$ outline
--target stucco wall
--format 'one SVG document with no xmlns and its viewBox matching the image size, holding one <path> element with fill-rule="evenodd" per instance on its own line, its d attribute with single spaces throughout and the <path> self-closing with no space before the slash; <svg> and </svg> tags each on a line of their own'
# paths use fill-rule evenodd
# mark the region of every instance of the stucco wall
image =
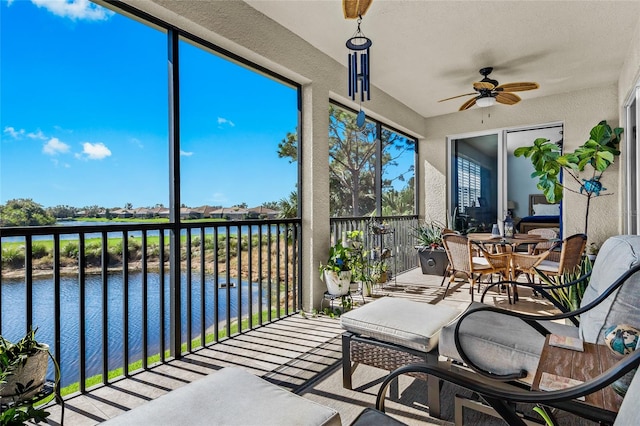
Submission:
<svg viewBox="0 0 640 426">
<path fill-rule="evenodd" d="M 425 217 L 436 218 L 444 218 L 446 214 L 446 136 L 451 135 L 505 128 L 533 125 L 560 121 L 564 123 L 564 146 L 566 150 L 572 151 L 588 139 L 590 129 L 601 120 L 605 119 L 614 126 L 618 124 L 617 86 L 611 86 L 522 101 L 519 105 L 511 106 L 498 105 L 485 109 L 478 108 L 433 118 L 426 119 L 426 136 L 420 148 L 419 164 L 425 173 L 423 182 L 425 190 L 423 196 Z M 591 241 L 601 242 L 607 237 L 620 232 L 619 187 L 618 179 L 619 161 L 609 168 L 603 178 L 603 184 L 612 195 L 603 196 L 591 202 L 589 225 L 589 237 Z M 584 231 L 585 198 L 565 190 L 564 212 L 565 236 Z"/>
</svg>

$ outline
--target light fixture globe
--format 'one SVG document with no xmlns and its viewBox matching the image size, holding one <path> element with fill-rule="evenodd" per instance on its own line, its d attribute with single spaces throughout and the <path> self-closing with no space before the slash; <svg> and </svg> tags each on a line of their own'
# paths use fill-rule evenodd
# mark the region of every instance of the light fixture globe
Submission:
<svg viewBox="0 0 640 426">
<path fill-rule="evenodd" d="M 496 99 L 495 98 L 491 96 L 486 96 L 488 97 L 481 97 L 476 100 L 476 105 L 479 107 L 488 107 L 492 106 L 496 103 Z"/>
</svg>

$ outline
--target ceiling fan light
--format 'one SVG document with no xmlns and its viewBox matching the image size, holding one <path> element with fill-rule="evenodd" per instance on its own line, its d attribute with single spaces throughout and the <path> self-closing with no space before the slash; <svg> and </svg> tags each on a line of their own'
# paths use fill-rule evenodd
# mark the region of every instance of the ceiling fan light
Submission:
<svg viewBox="0 0 640 426">
<path fill-rule="evenodd" d="M 493 97 L 481 97 L 476 100 L 476 105 L 479 107 L 489 107 L 495 104 L 497 100 Z"/>
</svg>

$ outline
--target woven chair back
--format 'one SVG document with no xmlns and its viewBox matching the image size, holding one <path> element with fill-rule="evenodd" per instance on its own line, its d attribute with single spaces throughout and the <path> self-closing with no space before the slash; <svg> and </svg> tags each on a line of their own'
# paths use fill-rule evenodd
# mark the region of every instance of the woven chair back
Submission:
<svg viewBox="0 0 640 426">
<path fill-rule="evenodd" d="M 466 236 L 455 234 L 445 234 L 443 237 L 443 244 L 453 270 L 457 271 L 471 273 L 469 243 L 468 239 Z"/>
<path fill-rule="evenodd" d="M 553 228 L 536 228 L 528 231 L 527 235 L 534 235 L 543 238 L 551 240 L 558 238 L 558 232 Z M 535 244 L 535 253 L 550 249 L 555 243 L 552 241 L 548 242 L 543 242 Z"/>
<path fill-rule="evenodd" d="M 566 238 L 562 244 L 558 273 L 562 274 L 566 272 L 572 272 L 581 265 L 584 252 L 586 247 L 587 237 L 585 234 L 576 234 Z"/>
</svg>

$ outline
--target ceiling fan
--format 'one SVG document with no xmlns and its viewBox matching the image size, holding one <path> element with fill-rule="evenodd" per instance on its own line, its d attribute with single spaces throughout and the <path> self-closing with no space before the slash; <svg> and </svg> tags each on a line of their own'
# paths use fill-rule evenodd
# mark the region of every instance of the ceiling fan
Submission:
<svg viewBox="0 0 640 426">
<path fill-rule="evenodd" d="M 441 102 L 466 96 L 477 95 L 464 103 L 459 109 L 459 112 L 470 108 L 475 105 L 482 107 L 489 107 L 497 102 L 507 105 L 513 105 L 521 101 L 520 97 L 512 92 L 524 91 L 538 89 L 540 84 L 533 82 L 519 82 L 500 84 L 495 80 L 487 76 L 493 71 L 493 67 L 487 67 L 479 70 L 480 74 L 484 77 L 482 80 L 473 83 L 474 92 L 443 99 L 437 102 Z"/>
</svg>

